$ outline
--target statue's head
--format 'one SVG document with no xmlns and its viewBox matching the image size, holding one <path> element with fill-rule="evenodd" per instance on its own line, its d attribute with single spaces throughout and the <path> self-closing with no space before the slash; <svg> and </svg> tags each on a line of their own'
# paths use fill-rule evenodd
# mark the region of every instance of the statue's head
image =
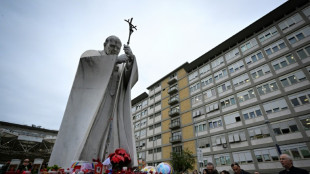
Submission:
<svg viewBox="0 0 310 174">
<path fill-rule="evenodd" d="M 113 35 L 111 36 L 110 36 L 105 40 L 104 45 L 104 50 L 107 55 L 117 55 L 121 52 L 120 51 L 122 44 L 119 38 Z"/>
</svg>

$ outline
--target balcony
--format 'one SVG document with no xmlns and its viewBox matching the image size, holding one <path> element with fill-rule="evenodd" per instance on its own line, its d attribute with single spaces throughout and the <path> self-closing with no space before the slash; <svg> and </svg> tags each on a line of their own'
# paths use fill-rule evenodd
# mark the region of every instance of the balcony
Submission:
<svg viewBox="0 0 310 174">
<path fill-rule="evenodd" d="M 169 105 L 173 105 L 179 102 L 179 98 L 177 97 L 172 97 L 174 98 L 170 98 L 168 102 Z"/>
<path fill-rule="evenodd" d="M 180 121 L 175 121 L 169 124 L 169 128 L 173 130 L 173 129 L 177 129 L 180 128 L 181 124 L 180 125 Z"/>
<path fill-rule="evenodd" d="M 172 117 L 179 115 L 180 113 L 179 109 L 171 109 L 173 110 L 169 111 L 169 116 Z"/>
<path fill-rule="evenodd" d="M 178 92 L 178 87 L 176 86 L 174 86 L 170 88 L 169 87 L 168 94 L 170 94 L 170 95 L 175 93 Z"/>
<path fill-rule="evenodd" d="M 180 135 L 176 135 L 171 137 L 170 138 L 170 143 L 178 143 L 182 141 L 182 136 Z"/>
<path fill-rule="evenodd" d="M 171 77 L 168 82 L 169 86 L 170 85 L 174 83 L 177 82 L 177 77 Z"/>
</svg>

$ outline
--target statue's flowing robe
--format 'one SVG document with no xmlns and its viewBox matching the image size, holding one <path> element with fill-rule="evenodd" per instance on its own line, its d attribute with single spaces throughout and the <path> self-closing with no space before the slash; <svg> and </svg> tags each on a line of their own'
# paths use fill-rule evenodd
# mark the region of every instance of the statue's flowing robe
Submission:
<svg viewBox="0 0 310 174">
<path fill-rule="evenodd" d="M 123 148 L 131 155 L 131 166 L 137 166 L 137 158 L 131 113 L 131 89 L 138 79 L 138 72 L 135 57 L 130 67 L 123 64 L 115 64 L 119 58 L 115 55 L 103 55 L 96 51 L 88 50 L 81 57 L 78 68 L 68 101 L 67 105 L 57 138 L 49 161 L 49 167 L 55 164 L 64 168 L 70 167 L 73 161 L 91 161 L 99 158 L 102 162 L 109 154 L 114 152 L 118 148 Z"/>
</svg>

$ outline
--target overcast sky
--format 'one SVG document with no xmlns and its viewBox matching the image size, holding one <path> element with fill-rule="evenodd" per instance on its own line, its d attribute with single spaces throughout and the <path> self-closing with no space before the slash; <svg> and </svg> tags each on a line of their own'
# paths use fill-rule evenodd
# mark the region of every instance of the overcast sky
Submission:
<svg viewBox="0 0 310 174">
<path fill-rule="evenodd" d="M 139 71 L 139 80 L 132 90 L 132 99 L 142 93 L 147 92 L 146 88 L 184 63 L 191 62 L 285 2 L 284 0 L 151 0 L 144 1 L 140 0 L 116 0 L 112 1 L 102 0 L 0 0 L 0 7 L 0 120 L 13 123 L 29 125 L 35 124 L 47 129 L 59 130 L 60 125 L 75 75 L 80 55 L 86 50 L 91 49 L 102 50 L 105 38 L 111 35 L 116 35 L 126 44 L 128 37 L 128 24 L 123 20 L 133 17 L 133 23 L 139 29 L 132 34 L 130 46 L 137 58 Z"/>
</svg>

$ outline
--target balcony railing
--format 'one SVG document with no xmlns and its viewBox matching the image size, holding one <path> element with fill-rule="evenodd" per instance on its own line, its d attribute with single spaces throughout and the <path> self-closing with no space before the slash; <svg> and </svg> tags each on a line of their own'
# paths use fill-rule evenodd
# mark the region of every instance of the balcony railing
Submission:
<svg viewBox="0 0 310 174">
<path fill-rule="evenodd" d="M 171 98 L 168 102 L 169 105 L 173 105 L 179 102 L 179 98 L 178 97 L 175 97 Z"/>
<path fill-rule="evenodd" d="M 180 128 L 181 124 L 180 125 L 180 121 L 175 121 L 169 124 L 169 126 L 170 129 L 176 129 Z"/>
<path fill-rule="evenodd" d="M 175 86 L 170 88 L 169 87 L 168 94 L 170 94 L 170 95 L 175 93 L 178 92 L 178 88 L 179 87 Z"/>
<path fill-rule="evenodd" d="M 169 79 L 168 84 L 170 85 L 176 82 L 177 82 L 177 77 L 173 77 Z"/>
<path fill-rule="evenodd" d="M 172 117 L 179 115 L 180 113 L 179 109 L 171 109 L 173 110 L 169 111 L 169 116 Z"/>
<path fill-rule="evenodd" d="M 182 136 L 180 135 L 176 135 L 171 137 L 170 138 L 170 143 L 177 143 L 182 141 Z"/>
</svg>

